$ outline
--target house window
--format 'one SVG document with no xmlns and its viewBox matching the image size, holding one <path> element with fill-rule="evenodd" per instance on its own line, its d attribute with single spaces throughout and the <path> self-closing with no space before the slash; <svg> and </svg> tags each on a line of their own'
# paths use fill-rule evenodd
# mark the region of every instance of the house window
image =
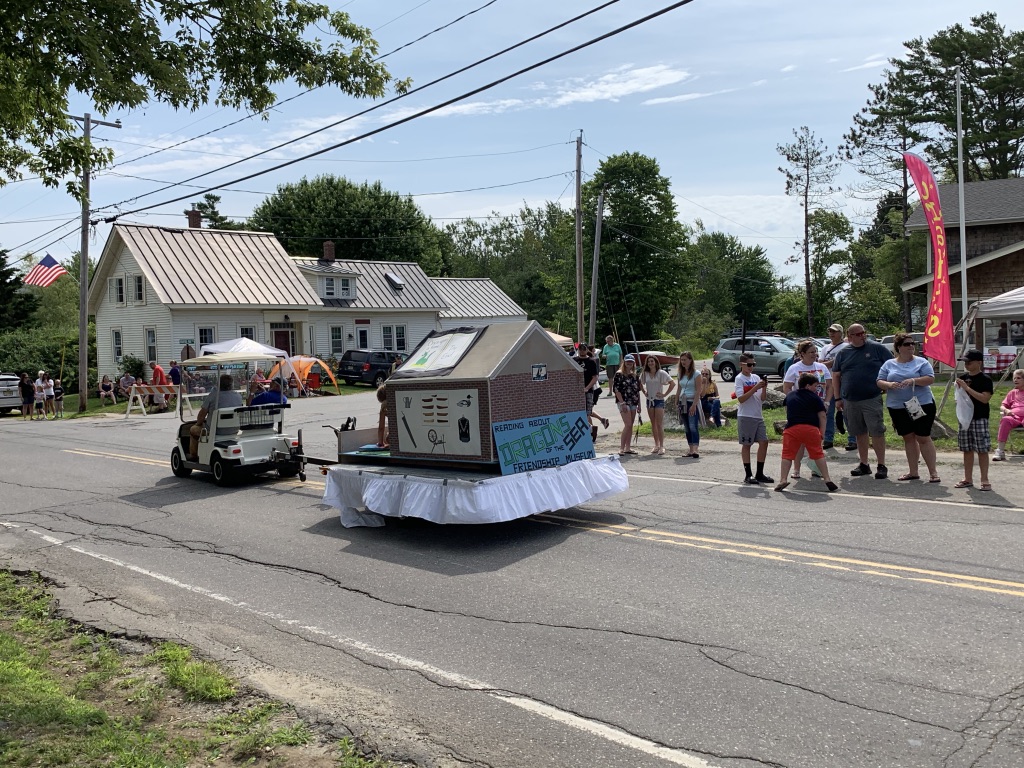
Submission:
<svg viewBox="0 0 1024 768">
<path fill-rule="evenodd" d="M 125 283 L 123 277 L 108 278 L 108 301 L 118 305 L 125 305 Z"/>
<path fill-rule="evenodd" d="M 146 345 L 146 361 L 157 361 L 157 347 L 156 332 L 155 328 L 145 328 L 144 332 Z"/>
<path fill-rule="evenodd" d="M 240 326 L 239 331 L 239 336 L 255 341 L 255 326 Z"/>
<path fill-rule="evenodd" d="M 120 329 L 112 329 L 112 354 L 115 362 L 120 362 L 123 356 L 122 335 Z"/>
<path fill-rule="evenodd" d="M 335 278 L 331 277 L 324 277 L 324 298 L 332 298 L 336 296 L 335 288 L 336 290 Z"/>
<path fill-rule="evenodd" d="M 139 275 L 135 275 L 133 278 L 133 300 L 137 303 L 145 303 L 145 285 L 143 276 Z"/>
<path fill-rule="evenodd" d="M 198 327 L 198 338 L 200 349 L 203 345 L 215 343 L 215 328 L 211 327 Z"/>
<path fill-rule="evenodd" d="M 388 351 L 406 351 L 406 327 L 402 325 L 395 326 L 385 325 L 382 326 L 383 342 L 383 348 Z"/>
<path fill-rule="evenodd" d="M 341 326 L 331 326 L 330 331 L 330 341 L 331 345 L 330 352 L 332 356 L 339 357 L 344 353 L 344 328 Z"/>
<path fill-rule="evenodd" d="M 349 278 L 340 278 L 338 281 L 338 296 L 341 298 L 352 298 L 354 294 L 352 282 Z"/>
</svg>

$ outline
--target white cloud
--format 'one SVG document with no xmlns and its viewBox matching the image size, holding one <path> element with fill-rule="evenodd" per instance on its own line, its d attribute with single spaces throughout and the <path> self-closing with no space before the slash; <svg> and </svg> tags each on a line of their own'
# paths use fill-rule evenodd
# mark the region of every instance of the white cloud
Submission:
<svg viewBox="0 0 1024 768">
<path fill-rule="evenodd" d="M 780 72 L 785 73 L 791 72 L 798 68 L 796 67 L 798 66 L 790 64 L 784 67 L 780 70 Z"/>
<path fill-rule="evenodd" d="M 887 62 L 885 58 L 867 61 L 859 65 L 857 65 L 840 70 L 840 72 L 849 72 L 870 69 L 886 66 Z"/>
</svg>

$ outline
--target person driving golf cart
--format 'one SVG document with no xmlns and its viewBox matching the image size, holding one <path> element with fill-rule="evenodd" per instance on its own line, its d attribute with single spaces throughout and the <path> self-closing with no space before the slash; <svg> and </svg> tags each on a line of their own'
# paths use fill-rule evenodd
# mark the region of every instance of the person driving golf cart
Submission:
<svg viewBox="0 0 1024 768">
<path fill-rule="evenodd" d="M 197 415 L 196 421 L 191 423 L 189 427 L 190 440 L 188 461 L 197 461 L 199 439 L 202 433 L 206 419 L 211 409 L 220 408 L 230 408 L 245 405 L 243 399 L 233 388 L 233 380 L 231 374 L 221 374 L 219 378 L 218 387 L 214 388 L 207 394 Z M 237 433 L 237 427 L 233 424 L 225 429 L 218 429 L 217 436 L 230 435 Z"/>
</svg>

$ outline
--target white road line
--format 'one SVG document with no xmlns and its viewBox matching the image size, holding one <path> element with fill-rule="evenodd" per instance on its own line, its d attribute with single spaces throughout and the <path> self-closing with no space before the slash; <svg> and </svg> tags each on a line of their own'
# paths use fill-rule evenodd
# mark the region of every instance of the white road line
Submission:
<svg viewBox="0 0 1024 768">
<path fill-rule="evenodd" d="M 468 690 L 478 691 L 493 698 L 563 725 L 569 726 L 605 740 L 687 768 L 715 768 L 699 756 L 636 736 L 609 725 L 583 717 L 525 697 L 501 692 L 493 685 L 399 654 L 374 647 L 356 639 L 338 635 L 313 625 L 305 625 L 298 621 L 279 614 L 258 610 L 245 602 L 106 555 L 69 544 L 35 529 L 27 529 L 33 534 L 52 544 L 64 547 L 75 552 L 154 579 L 175 587 L 206 597 L 289 627 L 327 638 L 338 644 L 444 681 Z M 4 523 L 4 527 L 18 527 L 13 524 Z"/>
<path fill-rule="evenodd" d="M 822 491 L 798 489 L 791 486 L 786 491 L 791 494 L 814 494 L 837 498 L 879 499 L 926 504 L 962 507 L 973 509 L 986 509 L 1008 511 L 1022 511 L 1024 508 L 1012 505 L 989 505 L 972 502 L 965 502 L 931 499 L 885 494 L 832 493 L 827 491 Z M 743 484 L 719 481 L 692 479 L 628 473 L 630 478 L 657 480 L 668 482 L 687 483 L 694 483 L 710 486 L 738 486 L 754 488 L 758 486 L 747 486 Z M 769 492 L 770 486 L 759 486 Z M 785 498 L 781 493 L 778 498 Z"/>
</svg>

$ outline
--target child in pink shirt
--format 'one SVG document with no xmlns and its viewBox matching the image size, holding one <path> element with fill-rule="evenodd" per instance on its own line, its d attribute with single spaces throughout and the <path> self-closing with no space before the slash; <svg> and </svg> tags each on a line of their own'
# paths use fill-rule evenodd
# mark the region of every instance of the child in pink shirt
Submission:
<svg viewBox="0 0 1024 768">
<path fill-rule="evenodd" d="M 1009 391 L 1000 408 L 1001 417 L 997 438 L 997 448 L 993 457 L 994 461 L 1005 461 L 1005 445 L 1011 430 L 1017 427 L 1024 426 L 1024 369 L 1017 369 L 1013 375 L 1014 388 Z"/>
</svg>

